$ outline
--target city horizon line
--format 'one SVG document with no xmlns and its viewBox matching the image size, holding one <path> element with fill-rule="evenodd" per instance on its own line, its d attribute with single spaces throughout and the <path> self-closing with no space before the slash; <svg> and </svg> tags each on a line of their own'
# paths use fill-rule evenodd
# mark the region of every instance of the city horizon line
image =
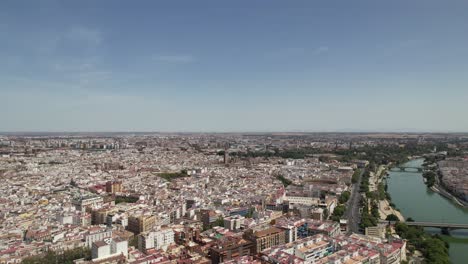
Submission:
<svg viewBox="0 0 468 264">
<path fill-rule="evenodd" d="M 286 130 L 283 131 L 279 130 L 264 131 L 252 130 L 246 130 L 218 131 L 215 130 L 211 131 L 184 130 L 172 131 L 160 131 L 156 130 L 146 131 L 110 130 L 94 131 L 77 130 L 75 131 L 43 131 L 39 130 L 35 131 L 28 131 L 0 131 L 0 135 L 5 134 L 31 134 L 35 133 L 42 134 L 65 134 L 69 133 L 73 134 L 84 133 L 97 133 L 101 134 L 110 133 L 117 133 L 126 134 L 139 133 L 172 134 L 170 133 L 179 134 L 240 134 L 244 133 L 265 134 L 276 134 L 274 133 L 282 134 L 286 133 L 290 134 L 311 133 L 309 134 L 318 133 L 339 133 L 344 134 L 348 133 L 359 134 L 384 134 L 388 133 L 395 134 L 468 134 L 468 131 L 455 131 L 419 130 L 421 131 L 413 130 L 349 130 L 300 130 L 302 131 Z"/>
</svg>

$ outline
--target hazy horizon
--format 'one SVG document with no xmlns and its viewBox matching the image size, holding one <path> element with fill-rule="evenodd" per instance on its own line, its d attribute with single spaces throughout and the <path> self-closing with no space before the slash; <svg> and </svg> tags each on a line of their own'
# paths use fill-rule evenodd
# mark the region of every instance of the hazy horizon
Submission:
<svg viewBox="0 0 468 264">
<path fill-rule="evenodd" d="M 0 1 L 0 93 L 0 131 L 29 132 L 40 131 L 115 132 L 294 132 L 459 132 L 468 131 L 468 122 L 463 122 L 468 109 L 468 15 L 468 1 L 402 0 L 387 2 L 360 0 L 350 2 L 320 1 L 203 1 L 123 1 L 46 1 Z"/>
<path fill-rule="evenodd" d="M 398 130 L 391 131 L 365 130 L 360 131 L 356 130 L 332 130 L 328 131 L 316 130 L 275 130 L 267 131 L 243 130 L 221 131 L 192 131 L 188 130 L 172 131 L 157 130 L 149 131 L 131 131 L 117 130 L 113 131 L 111 130 L 107 131 L 103 130 L 89 131 L 40 131 L 29 131 L 25 130 L 23 131 L 0 131 L 0 135 L 5 134 L 32 134 L 36 133 L 41 134 L 45 134 L 49 133 L 54 134 L 62 134 L 97 133 L 97 134 L 114 133 L 128 134 L 135 133 L 151 133 L 172 134 L 170 133 L 179 134 L 211 134 L 240 134 L 244 133 L 261 134 L 288 134 L 286 133 L 295 134 L 307 133 L 314 134 L 331 134 L 335 133 L 340 134 L 468 134 L 468 131 L 438 131 Z"/>
</svg>

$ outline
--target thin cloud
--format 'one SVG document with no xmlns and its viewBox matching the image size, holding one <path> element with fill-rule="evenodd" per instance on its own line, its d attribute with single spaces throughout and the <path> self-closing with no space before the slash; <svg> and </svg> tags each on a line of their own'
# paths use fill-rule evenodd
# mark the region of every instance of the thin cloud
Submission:
<svg viewBox="0 0 468 264">
<path fill-rule="evenodd" d="M 99 62 L 101 60 L 97 57 L 84 57 L 86 58 L 74 59 L 63 59 L 51 64 L 51 68 L 50 69 L 60 74 L 64 77 L 83 85 L 89 85 L 87 84 L 97 83 L 108 80 L 112 77 L 112 71 L 102 68 Z"/>
<path fill-rule="evenodd" d="M 84 84 L 85 85 L 99 82 L 109 80 L 112 76 L 112 72 L 110 71 L 101 71 L 97 70 L 95 71 L 91 71 L 83 72 L 76 74 L 75 75 L 78 80 L 80 84 Z"/>
<path fill-rule="evenodd" d="M 270 58 L 277 59 L 281 59 L 293 57 L 302 56 L 306 53 L 306 49 L 299 47 L 285 47 L 287 48 L 276 49 L 278 50 L 270 51 L 265 53 L 265 57 Z"/>
<path fill-rule="evenodd" d="M 153 57 L 153 59 L 157 61 L 171 63 L 189 63 L 194 61 L 195 60 L 193 56 L 189 55 L 158 55 Z"/>
<path fill-rule="evenodd" d="M 317 48 L 316 48 L 314 52 L 316 54 L 321 54 L 325 53 L 329 51 L 329 47 L 327 46 L 321 46 Z"/>
<path fill-rule="evenodd" d="M 76 26 L 71 28 L 67 35 L 69 39 L 74 41 L 83 42 L 91 46 L 97 46 L 101 44 L 103 40 L 103 39 L 102 35 L 100 31 L 96 29 L 87 28 L 82 26 Z"/>
<path fill-rule="evenodd" d="M 382 56 L 385 57 L 392 57 L 398 55 L 405 54 L 406 52 L 418 49 L 421 45 L 425 45 L 423 41 L 418 39 L 406 39 L 402 40 L 399 40 L 392 43 L 388 43 L 384 46 L 379 47 L 382 51 Z"/>
<path fill-rule="evenodd" d="M 280 59 L 284 59 L 301 57 L 305 56 L 318 55 L 326 53 L 330 50 L 328 46 L 320 46 L 316 48 L 313 48 L 290 47 L 285 48 L 266 53 L 265 55 L 267 58 Z"/>
<path fill-rule="evenodd" d="M 63 72 L 71 72 L 69 71 L 79 72 L 96 69 L 95 68 L 95 65 L 92 63 L 87 62 L 79 63 L 69 63 L 71 62 L 66 63 L 60 62 L 56 62 L 58 63 L 53 64 L 52 69 L 56 71 Z"/>
</svg>

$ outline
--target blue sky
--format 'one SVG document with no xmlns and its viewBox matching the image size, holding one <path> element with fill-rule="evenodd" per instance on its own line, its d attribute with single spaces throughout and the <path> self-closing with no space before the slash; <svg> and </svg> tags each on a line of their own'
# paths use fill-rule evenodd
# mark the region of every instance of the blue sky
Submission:
<svg viewBox="0 0 468 264">
<path fill-rule="evenodd" d="M 387 1 L 176 1 L 5 1 L 0 1 L 0 131 L 330 131 L 468 131 L 468 37 L 468 1 L 399 0 Z"/>
</svg>

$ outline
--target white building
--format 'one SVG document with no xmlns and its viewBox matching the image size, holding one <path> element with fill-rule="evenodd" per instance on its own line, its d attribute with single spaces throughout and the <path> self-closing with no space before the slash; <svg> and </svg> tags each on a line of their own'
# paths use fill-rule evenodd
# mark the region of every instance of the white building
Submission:
<svg viewBox="0 0 468 264">
<path fill-rule="evenodd" d="M 110 240 L 108 244 L 106 241 L 102 240 L 103 241 L 97 241 L 92 244 L 92 260 L 99 259 L 110 257 L 111 253 L 110 242 Z"/>
<path fill-rule="evenodd" d="M 114 238 L 111 243 L 111 253 L 116 254 L 122 254 L 126 257 L 128 257 L 128 241 L 122 238 L 118 237 L 116 238 Z"/>
<path fill-rule="evenodd" d="M 138 236 L 138 247 L 140 251 L 145 252 L 150 249 L 161 249 L 166 250 L 168 246 L 174 243 L 174 231 L 168 227 L 167 229 L 163 229 L 158 231 L 154 231 L 143 233 Z"/>
<path fill-rule="evenodd" d="M 288 201 L 290 205 L 294 205 L 296 204 L 300 205 L 315 206 L 319 204 L 320 203 L 320 199 L 315 197 L 299 196 L 285 196 L 284 199 L 284 201 Z"/>
<path fill-rule="evenodd" d="M 303 259 L 305 263 L 314 263 L 318 259 L 322 258 L 332 251 L 333 246 L 330 241 L 329 241 L 320 235 L 316 235 L 316 236 L 302 240 L 305 242 L 297 244 L 294 250 L 294 254 L 301 259 Z"/>
<path fill-rule="evenodd" d="M 85 235 L 85 245 L 90 248 L 91 248 L 93 243 L 99 241 L 103 240 L 106 238 L 111 238 L 112 236 L 112 231 L 113 230 L 105 228 L 107 229 L 90 230 L 89 233 Z"/>
<path fill-rule="evenodd" d="M 63 225 L 68 224 L 72 224 L 74 223 L 73 219 L 73 215 L 71 214 L 57 214 L 57 216 L 56 218 L 59 223 Z"/>
<path fill-rule="evenodd" d="M 127 216 L 123 215 L 122 215 L 117 219 L 116 219 L 115 223 L 124 226 L 122 227 L 127 227 L 128 225 L 128 220 Z"/>
<path fill-rule="evenodd" d="M 155 239 L 154 232 L 146 232 L 138 235 L 138 247 L 139 251 L 146 253 L 146 251 L 150 249 L 154 249 L 155 241 Z"/>
<path fill-rule="evenodd" d="M 240 229 L 244 222 L 245 218 L 245 217 L 239 215 L 236 215 L 232 216 L 224 218 L 224 228 L 231 230 L 229 231 L 234 231 Z"/>
<path fill-rule="evenodd" d="M 106 239 L 99 241 L 94 242 L 92 245 L 92 259 L 97 260 L 117 256 L 123 254 L 126 258 L 128 255 L 128 241 L 120 238 L 106 238 Z"/>
<path fill-rule="evenodd" d="M 163 229 L 155 232 L 155 248 L 158 249 L 163 249 L 161 248 L 167 249 L 168 246 L 174 243 L 174 232 L 172 229 L 168 228 L 167 229 Z"/>
<path fill-rule="evenodd" d="M 88 195 L 90 196 L 86 196 L 78 197 L 72 200 L 72 204 L 76 207 L 76 210 L 84 212 L 87 206 L 88 207 L 95 208 L 99 208 L 101 207 L 103 203 L 103 199 L 101 196 L 95 195 Z"/>
</svg>

